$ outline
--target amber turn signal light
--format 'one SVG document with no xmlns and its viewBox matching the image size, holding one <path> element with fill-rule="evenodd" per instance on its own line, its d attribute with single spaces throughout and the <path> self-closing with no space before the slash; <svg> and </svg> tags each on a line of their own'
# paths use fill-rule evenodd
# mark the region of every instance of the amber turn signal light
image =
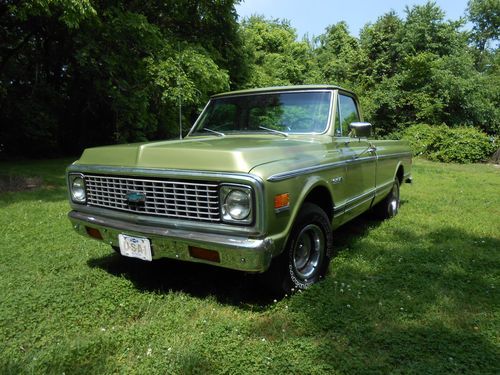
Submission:
<svg viewBox="0 0 500 375">
<path fill-rule="evenodd" d="M 289 206 L 289 193 L 284 193 L 282 194 L 276 195 L 274 199 L 274 207 L 275 209 L 279 209 L 284 208 Z"/>
<path fill-rule="evenodd" d="M 190 256 L 196 258 L 206 260 L 208 261 L 220 263 L 220 257 L 218 252 L 213 250 L 210 250 L 192 246 L 189 246 L 189 252 Z"/>
<path fill-rule="evenodd" d="M 89 236 L 99 240 L 103 240 L 103 238 L 99 230 L 95 228 L 88 227 L 84 227 L 86 228 L 86 231 Z"/>
</svg>

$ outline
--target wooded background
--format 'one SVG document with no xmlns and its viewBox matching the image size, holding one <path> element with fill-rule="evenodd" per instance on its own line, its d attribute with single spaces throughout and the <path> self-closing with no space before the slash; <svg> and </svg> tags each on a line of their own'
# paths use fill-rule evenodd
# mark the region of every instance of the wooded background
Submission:
<svg viewBox="0 0 500 375">
<path fill-rule="evenodd" d="M 179 137 L 178 102 L 182 102 L 184 132 L 188 129 L 211 94 L 236 89 L 277 85 L 320 84 L 336 84 L 355 91 L 361 98 L 365 119 L 373 123 L 378 137 L 395 136 L 414 124 L 428 124 L 433 127 L 472 127 L 480 130 L 492 139 L 500 133 L 500 69 L 498 47 L 500 28 L 500 0 L 471 0 L 464 19 L 448 20 L 442 10 L 433 2 L 407 8 L 403 18 L 390 11 L 362 29 L 359 38 L 351 35 L 345 22 L 330 25 L 320 36 L 298 40 L 294 26 L 283 20 L 271 20 L 256 16 L 240 21 L 235 10 L 236 0 L 135 0 L 125 2 L 108 0 L 2 0 L 0 7 L 0 158 L 76 155 L 88 146 Z M 463 27 L 468 20 L 473 24 L 472 30 Z"/>
</svg>

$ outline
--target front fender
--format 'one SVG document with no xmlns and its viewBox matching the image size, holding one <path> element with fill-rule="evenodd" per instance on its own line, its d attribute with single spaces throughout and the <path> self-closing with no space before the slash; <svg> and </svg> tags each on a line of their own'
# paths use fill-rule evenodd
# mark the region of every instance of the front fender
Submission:
<svg viewBox="0 0 500 375">
<path fill-rule="evenodd" d="M 333 193 L 331 185 L 323 178 L 317 175 L 310 175 L 308 176 L 302 176 L 279 182 L 268 182 L 269 186 L 267 198 L 269 203 L 265 206 L 272 206 L 272 210 L 267 210 L 267 215 L 271 215 L 272 219 L 268 221 L 270 234 L 276 245 L 274 249 L 274 256 L 279 255 L 284 249 L 287 242 L 294 223 L 305 201 L 309 199 L 311 192 L 318 188 L 328 192 L 331 200 L 328 204 L 332 205 L 331 210 L 333 207 Z M 276 212 L 273 205 L 275 195 L 286 193 L 287 191 L 290 195 L 290 205 L 288 210 L 281 212 Z"/>
</svg>

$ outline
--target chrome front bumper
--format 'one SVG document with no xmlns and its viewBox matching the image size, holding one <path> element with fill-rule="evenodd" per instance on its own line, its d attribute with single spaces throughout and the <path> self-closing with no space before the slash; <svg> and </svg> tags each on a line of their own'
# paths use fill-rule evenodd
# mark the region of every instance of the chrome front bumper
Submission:
<svg viewBox="0 0 500 375">
<path fill-rule="evenodd" d="M 86 228 L 95 228 L 99 230 L 102 237 L 102 241 L 112 246 L 118 246 L 118 235 L 123 234 L 140 237 L 147 237 L 151 242 L 153 259 L 168 258 L 203 263 L 238 270 L 250 272 L 263 272 L 267 270 L 270 264 L 275 243 L 270 239 L 257 239 L 219 234 L 196 232 L 186 230 L 134 224 L 101 216 L 93 215 L 76 211 L 71 211 L 68 216 L 76 232 L 89 238 Z M 193 246 L 219 252 L 220 262 L 214 262 L 190 256 L 189 246 Z"/>
</svg>

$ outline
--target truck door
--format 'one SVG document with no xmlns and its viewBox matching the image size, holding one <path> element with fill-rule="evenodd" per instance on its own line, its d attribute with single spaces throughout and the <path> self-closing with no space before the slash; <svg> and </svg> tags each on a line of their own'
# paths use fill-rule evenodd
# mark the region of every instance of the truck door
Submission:
<svg viewBox="0 0 500 375">
<path fill-rule="evenodd" d="M 337 107 L 339 119 L 339 129 L 336 131 L 341 133 L 337 142 L 344 143 L 337 146 L 343 149 L 344 160 L 346 164 L 346 176 L 345 187 L 348 196 L 344 204 L 344 215 L 346 218 L 355 216 L 365 211 L 370 206 L 375 193 L 376 173 L 377 158 L 376 154 L 367 138 L 358 138 L 350 137 L 349 124 L 352 122 L 360 122 L 360 116 L 356 100 L 352 97 L 339 91 Z"/>
</svg>

